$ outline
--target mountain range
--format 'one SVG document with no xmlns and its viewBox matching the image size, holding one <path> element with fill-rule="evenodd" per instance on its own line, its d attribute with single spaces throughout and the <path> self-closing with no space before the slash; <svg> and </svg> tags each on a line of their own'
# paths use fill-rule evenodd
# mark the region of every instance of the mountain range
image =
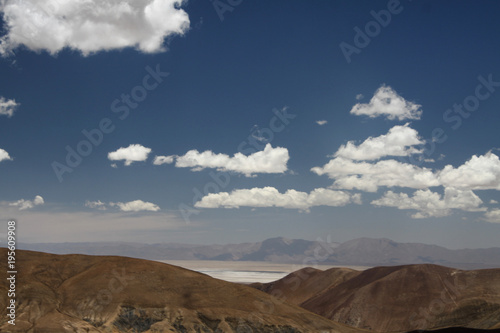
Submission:
<svg viewBox="0 0 500 333">
<path fill-rule="evenodd" d="M 361 331 L 335 322 L 290 303 L 277 301 L 274 297 L 248 286 L 215 279 L 206 275 L 160 262 L 114 256 L 58 255 L 19 250 L 15 253 L 18 270 L 15 283 L 16 325 L 8 324 L 7 307 L 10 302 L 8 297 L 0 296 L 0 332 L 61 333 L 73 332 L 97 333 L 134 332 L 160 333 L 175 332 L 181 333 L 194 332 L 214 333 L 235 332 L 297 333 L 302 332 L 356 333 Z M 5 296 L 12 287 L 6 278 L 0 281 L 0 293 Z M 3 272 L 7 271 L 7 260 L 1 260 L 0 268 Z M 7 249 L 0 247 L 0 256 L 7 259 Z"/>
<path fill-rule="evenodd" d="M 169 333 L 339 333 L 402 332 L 438 329 L 443 332 L 477 332 L 481 329 L 488 329 L 491 333 L 500 331 L 500 269 L 462 270 L 429 264 L 376 267 L 362 271 L 343 268 L 334 268 L 324 271 L 309 267 L 296 271 L 273 283 L 245 285 L 218 280 L 207 275 L 160 262 L 118 256 L 58 255 L 17 249 L 15 257 L 17 271 L 14 286 L 12 280 L 3 279 L 0 283 L 0 294 L 9 296 L 9 288 L 15 290 L 15 296 L 0 297 L 0 332 L 55 333 L 115 333 L 120 332 Z M 15 300 L 15 325 L 9 324 L 8 307 L 11 298 Z M 1 260 L 0 267 L 4 272 L 8 271 L 7 260 Z M 0 247 L 0 257 L 7 258 L 7 249 Z"/>
<path fill-rule="evenodd" d="M 481 249 L 465 249 L 453 250 L 438 246 L 418 243 L 400 243 L 387 239 L 360 238 L 341 243 L 295 239 L 294 240 L 278 237 L 259 242 L 221 245 L 201 245 L 166 243 L 158 244 L 124 243 L 119 242 L 95 243 L 41 243 L 33 244 L 27 243 L 19 245 L 22 249 L 62 254 L 116 255 L 155 260 L 209 260 L 232 261 L 264 261 L 268 262 L 301 264 L 307 266 L 313 266 L 318 263 L 323 264 L 351 266 L 387 266 L 413 264 L 435 264 L 449 267 L 465 269 L 493 268 L 500 267 L 500 247 Z"/>
<path fill-rule="evenodd" d="M 500 269 L 460 270 L 429 264 L 377 267 L 362 271 L 343 268 L 333 268 L 323 271 L 309 267 L 296 271 L 277 281 L 263 284 L 257 283 L 250 285 L 255 288 L 266 292 L 281 300 L 294 304 L 339 323 L 362 329 L 378 332 L 399 332 L 460 326 L 475 329 L 500 329 Z"/>
</svg>

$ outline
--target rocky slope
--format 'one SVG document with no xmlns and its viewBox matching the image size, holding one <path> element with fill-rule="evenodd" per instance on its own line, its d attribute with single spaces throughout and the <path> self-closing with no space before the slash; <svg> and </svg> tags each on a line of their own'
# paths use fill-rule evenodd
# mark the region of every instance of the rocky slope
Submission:
<svg viewBox="0 0 500 333">
<path fill-rule="evenodd" d="M 16 285 L 17 317 L 15 326 L 8 324 L 6 315 L 7 297 L 0 298 L 0 332 L 54 333 L 63 332 L 215 332 L 280 332 L 285 333 L 308 332 L 337 332 L 354 333 L 360 331 L 337 323 L 288 303 L 282 302 L 265 293 L 250 287 L 218 280 L 202 274 L 162 263 L 122 257 L 75 255 L 58 255 L 18 250 L 16 257 L 18 271 Z M 1 279 L 0 294 L 7 295 L 7 279 Z M 6 260 L 1 260 L 0 268 L 3 272 L 7 271 Z M 6 249 L 1 248 L 0 258 L 6 258 Z"/>
<path fill-rule="evenodd" d="M 465 271 L 434 265 L 416 265 L 377 267 L 361 272 L 355 272 L 343 269 L 333 269 L 323 272 L 315 270 L 304 270 L 293 273 L 278 281 L 266 284 L 253 284 L 252 286 L 287 300 L 332 320 L 351 326 L 379 332 L 401 332 L 422 329 L 430 329 L 461 326 L 469 328 L 484 329 L 500 328 L 500 269 L 490 269 Z"/>
<path fill-rule="evenodd" d="M 344 282 L 361 273 L 361 272 L 346 268 L 332 268 L 325 271 L 319 270 L 311 267 L 307 267 L 294 272 L 279 280 L 268 283 L 258 283 L 250 284 L 250 286 L 268 293 L 278 298 L 293 304 L 299 305 L 317 295 Z"/>
</svg>

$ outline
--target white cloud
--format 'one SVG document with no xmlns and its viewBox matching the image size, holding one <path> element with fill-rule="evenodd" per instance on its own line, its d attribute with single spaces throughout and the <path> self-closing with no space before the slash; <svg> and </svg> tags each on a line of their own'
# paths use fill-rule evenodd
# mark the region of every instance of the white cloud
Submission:
<svg viewBox="0 0 500 333">
<path fill-rule="evenodd" d="M 310 170 L 319 175 L 327 174 L 330 178 L 335 179 L 334 188 L 343 189 L 357 189 L 370 192 L 376 192 L 379 186 L 394 187 L 406 187 L 420 189 L 440 185 L 436 176 L 430 169 L 396 161 L 397 160 L 383 160 L 376 163 L 360 162 L 356 162 L 342 157 L 338 157 L 331 160 L 322 167 L 315 167 Z"/>
<path fill-rule="evenodd" d="M 445 188 L 443 197 L 438 193 L 427 190 L 417 190 L 411 197 L 404 193 L 395 193 L 391 191 L 386 192 L 382 198 L 372 201 L 371 204 L 377 206 L 395 207 L 402 210 L 416 210 L 419 211 L 411 216 L 414 218 L 442 217 L 450 214 L 452 209 L 457 209 L 467 211 L 483 211 L 486 209 L 480 207 L 483 203 L 481 199 L 470 190 L 462 190 L 451 188 Z"/>
<path fill-rule="evenodd" d="M 160 210 L 160 207 L 150 202 L 145 202 L 141 200 L 133 200 L 135 201 L 125 202 L 127 203 L 119 202 L 114 203 L 112 202 L 108 204 L 113 207 L 118 207 L 121 211 L 128 212 L 150 211 L 155 211 L 155 212 Z"/>
<path fill-rule="evenodd" d="M 405 119 L 420 119 L 422 113 L 421 106 L 412 102 L 407 101 L 396 93 L 391 87 L 382 85 L 375 93 L 369 103 L 359 103 L 353 106 L 350 113 L 356 115 L 365 115 L 371 118 L 374 118 L 380 116 L 384 116 L 391 120 L 397 119 L 401 121 Z"/>
<path fill-rule="evenodd" d="M 128 202 L 110 202 L 107 204 L 99 200 L 95 201 L 87 201 L 85 202 L 85 206 L 89 208 L 101 210 L 103 211 L 110 207 L 115 207 L 124 212 L 128 212 L 151 211 L 155 211 L 155 212 L 160 210 L 159 206 L 150 202 L 145 202 L 141 200 L 136 200 Z"/>
<path fill-rule="evenodd" d="M 175 158 L 175 156 L 155 156 L 153 163 L 155 165 L 170 164 L 174 162 Z"/>
<path fill-rule="evenodd" d="M 9 203 L 9 206 L 18 207 L 19 210 L 24 210 L 34 208 L 35 206 L 42 205 L 44 204 L 44 200 L 41 196 L 37 195 L 38 196 L 35 196 L 34 200 L 29 200 L 21 199 L 15 202 Z"/>
<path fill-rule="evenodd" d="M 491 210 L 486 212 L 484 215 L 485 220 L 491 223 L 500 223 L 500 209 L 493 209 Z"/>
<path fill-rule="evenodd" d="M 333 190 L 322 188 L 318 188 L 309 193 L 297 191 L 292 189 L 288 190 L 284 193 L 280 193 L 275 187 L 265 187 L 263 188 L 241 189 L 235 190 L 230 193 L 226 192 L 208 194 L 194 205 L 198 208 L 217 208 L 221 207 L 228 208 L 238 208 L 243 206 L 250 207 L 277 207 L 302 210 L 307 212 L 311 207 L 318 206 L 344 206 L 350 203 L 360 203 L 360 194 L 350 194 L 346 192 Z"/>
<path fill-rule="evenodd" d="M 22 45 L 33 51 L 45 50 L 53 55 L 66 48 L 80 51 L 84 56 L 95 52 L 132 47 L 146 53 L 160 52 L 166 50 L 163 45 L 165 38 L 175 35 L 182 35 L 189 29 L 189 18 L 187 13 L 179 7 L 184 3 L 180 0 L 77 0 L 73 1 L 57 0 L 4 0 L 1 7 L 5 24 L 8 29 L 6 35 L 0 38 L 0 53 L 5 55 Z"/>
<path fill-rule="evenodd" d="M 459 188 L 478 190 L 484 190 L 491 189 L 500 190 L 500 161 L 499 157 L 491 152 L 488 152 L 487 154 L 480 156 L 475 155 L 469 160 L 457 168 L 450 165 L 445 166 L 439 173 L 440 182 L 445 186 L 451 186 Z"/>
<path fill-rule="evenodd" d="M 37 195 L 33 201 L 34 204 L 36 205 L 40 205 L 44 204 L 44 200 L 41 196 Z"/>
<path fill-rule="evenodd" d="M 321 126 L 326 124 L 329 122 L 325 120 L 319 120 L 315 122 L 317 123 L 317 124 Z"/>
<path fill-rule="evenodd" d="M 496 200 L 492 200 L 494 199 L 490 200 L 490 202 L 488 203 L 493 204 L 498 204 L 498 201 Z"/>
<path fill-rule="evenodd" d="M 352 140 L 340 147 L 329 162 L 321 167 L 315 167 L 310 170 L 319 175 L 325 175 L 334 180 L 333 189 L 358 189 L 364 191 L 375 192 L 380 187 L 402 187 L 418 189 L 440 186 L 468 190 L 486 190 L 491 189 L 500 190 L 500 158 L 490 151 L 484 155 L 478 156 L 474 155 L 462 165 L 455 168 L 451 165 L 447 165 L 441 170 L 436 170 L 390 159 L 373 162 L 367 162 L 387 156 L 406 156 L 422 152 L 414 146 L 425 143 L 419 138 L 417 131 L 405 124 L 404 126 L 394 126 L 387 134 L 376 137 L 370 137 L 357 146 Z M 427 162 L 434 162 L 434 159 L 425 159 L 419 155 L 420 160 Z"/>
<path fill-rule="evenodd" d="M 8 152 L 3 149 L 0 148 L 0 162 L 6 160 L 12 160 L 12 159 L 8 153 Z"/>
<path fill-rule="evenodd" d="M 423 151 L 412 147 L 426 143 L 420 139 L 417 131 L 409 127 L 408 123 L 403 126 L 395 126 L 391 128 L 387 134 L 376 137 L 370 137 L 358 146 L 357 147 L 353 141 L 349 141 L 346 145 L 342 145 L 334 155 L 336 157 L 342 157 L 355 160 L 375 160 L 385 156 L 408 156 L 412 154 L 418 154 Z"/>
<path fill-rule="evenodd" d="M 287 169 L 287 163 L 289 159 L 288 149 L 280 147 L 273 148 L 271 144 L 267 144 L 263 151 L 259 151 L 247 156 L 238 152 L 232 157 L 225 154 L 216 154 L 211 151 L 198 152 L 197 150 L 188 151 L 185 155 L 176 157 L 176 167 L 187 167 L 192 168 L 192 171 L 199 171 L 208 168 L 215 168 L 221 171 L 230 171 L 243 174 L 248 177 L 252 176 L 256 173 L 284 173 Z"/>
<path fill-rule="evenodd" d="M 143 146 L 139 144 L 132 144 L 125 148 L 123 146 L 116 151 L 108 153 L 108 159 L 113 161 L 120 160 L 125 160 L 125 166 L 130 166 L 133 162 L 144 161 L 148 158 L 148 156 L 151 151 L 151 149 Z"/>
<path fill-rule="evenodd" d="M 355 100 L 360 100 L 364 98 L 365 97 L 361 94 L 357 94 L 355 98 L 357 99 Z"/>
<path fill-rule="evenodd" d="M 11 99 L 8 100 L 3 97 L 0 97 L 0 115 L 4 115 L 8 117 L 12 117 L 15 111 L 19 105 L 15 100 Z"/>
<path fill-rule="evenodd" d="M 95 201 L 88 201 L 88 199 L 85 203 L 85 206 L 91 208 L 101 210 L 106 210 L 106 204 L 100 201 L 101 200 Z"/>
</svg>

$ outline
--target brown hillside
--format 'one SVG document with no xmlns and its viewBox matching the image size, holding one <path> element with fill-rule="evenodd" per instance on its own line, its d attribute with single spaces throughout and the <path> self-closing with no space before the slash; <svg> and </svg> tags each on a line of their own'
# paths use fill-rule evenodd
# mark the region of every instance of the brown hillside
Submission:
<svg viewBox="0 0 500 333">
<path fill-rule="evenodd" d="M 259 283 L 250 284 L 250 286 L 268 293 L 282 300 L 298 305 L 319 294 L 359 274 L 361 272 L 346 268 L 333 268 L 323 271 L 311 267 L 307 267 L 300 270 L 293 272 L 281 279 L 273 282 L 263 284 Z"/>
<path fill-rule="evenodd" d="M 364 271 L 350 279 L 317 295 L 301 304 L 304 308 L 338 322 L 352 326 L 381 332 L 404 331 L 461 326 L 482 329 L 496 328 L 500 323 L 500 269 L 492 269 L 465 271 L 434 265 L 425 264 L 404 266 L 378 267 Z"/>
<path fill-rule="evenodd" d="M 58 333 L 63 332 L 250 332 L 340 332 L 353 333 L 357 330 L 333 322 L 294 305 L 278 301 L 267 294 L 250 287 L 218 280 L 205 275 L 162 263 L 121 257 L 75 255 L 57 255 L 18 250 L 16 259 L 18 272 L 16 281 L 17 317 L 15 327 L 6 322 L 6 297 L 0 298 L 0 332 Z M 7 284 L 5 278 L 0 285 L 2 295 L 7 295 Z M 6 271 L 6 260 L 1 260 L 0 269 Z M 6 258 L 6 249 L 0 249 L 1 257 Z"/>
</svg>

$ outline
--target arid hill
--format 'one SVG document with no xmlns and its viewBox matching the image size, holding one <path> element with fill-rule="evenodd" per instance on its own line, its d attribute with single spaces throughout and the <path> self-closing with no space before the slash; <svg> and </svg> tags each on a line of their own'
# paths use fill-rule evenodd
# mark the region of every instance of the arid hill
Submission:
<svg viewBox="0 0 500 333">
<path fill-rule="evenodd" d="M 281 302 L 267 294 L 250 287 L 218 280 L 202 274 L 174 266 L 157 262 L 121 257 L 76 255 L 58 255 L 18 250 L 16 259 L 18 271 L 16 285 L 17 315 L 15 327 L 7 323 L 6 308 L 7 297 L 0 297 L 0 332 L 56 333 L 61 332 L 240 332 L 337 332 L 354 333 L 360 331 L 337 323 L 288 303 Z M 2 295 L 7 295 L 7 282 L 4 278 L 0 285 Z M 6 260 L 1 260 L 0 269 L 7 272 Z M 1 248 L 0 253 L 2 258 L 6 258 L 6 249 Z"/>
<path fill-rule="evenodd" d="M 317 295 L 344 282 L 362 272 L 346 268 L 332 268 L 324 271 L 310 267 L 307 267 L 291 273 L 280 280 L 268 283 L 256 283 L 250 284 L 250 286 L 268 293 L 280 299 L 296 305 L 299 305 Z"/>
<path fill-rule="evenodd" d="M 409 332 L 407 333 L 499 333 L 500 329 L 496 329 L 488 330 L 469 328 L 459 327 L 449 327 L 451 328 L 446 328 L 434 330 L 417 330 Z"/>
<path fill-rule="evenodd" d="M 332 320 L 351 326 L 379 332 L 399 332 L 450 327 L 464 327 L 480 329 L 500 328 L 500 269 L 492 269 L 465 271 L 430 264 L 401 266 L 379 267 L 360 272 L 335 271 L 335 269 L 322 272 L 312 270 L 293 273 L 282 279 L 268 284 L 255 284 L 251 286 L 285 299 Z M 300 282 L 300 286 L 291 288 Z M 301 301 L 310 294 L 307 300 Z M 297 279 L 301 275 L 306 277 Z"/>
</svg>

